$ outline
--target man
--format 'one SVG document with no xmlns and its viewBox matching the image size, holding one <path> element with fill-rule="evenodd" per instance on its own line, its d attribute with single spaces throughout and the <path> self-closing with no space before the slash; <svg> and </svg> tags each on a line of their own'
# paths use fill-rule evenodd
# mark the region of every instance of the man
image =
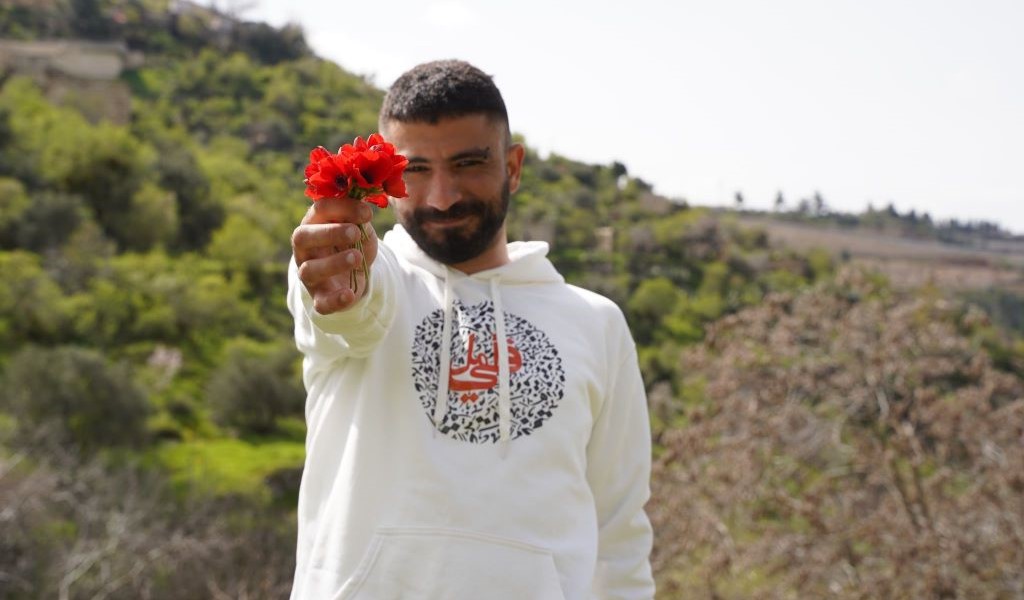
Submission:
<svg viewBox="0 0 1024 600">
<path fill-rule="evenodd" d="M 307 455 L 299 499 L 297 567 L 292 599 L 515 599 L 652 598 L 655 591 L 648 560 L 653 535 L 643 507 L 649 496 L 650 436 L 645 397 L 633 343 L 620 310 L 606 298 L 566 284 L 546 257 L 547 243 L 506 241 L 505 218 L 510 196 L 518 188 L 525 150 L 511 140 L 505 104 L 489 76 L 461 61 L 441 61 L 421 65 L 402 75 L 388 92 L 380 116 L 380 132 L 410 161 L 404 177 L 409 197 L 391 201 L 400 223 L 378 243 L 367 204 L 346 199 L 317 201 L 293 234 L 287 305 L 295 318 L 296 343 L 305 356 Z M 362 223 L 370 234 L 363 246 L 370 277 L 360 272 L 355 294 L 349 287 L 351 270 L 361 268 L 363 256 L 354 247 Z"/>
</svg>

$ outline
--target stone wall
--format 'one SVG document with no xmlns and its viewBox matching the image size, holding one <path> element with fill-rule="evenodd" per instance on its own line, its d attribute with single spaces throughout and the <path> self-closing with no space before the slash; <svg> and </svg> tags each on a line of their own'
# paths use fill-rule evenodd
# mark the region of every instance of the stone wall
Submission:
<svg viewBox="0 0 1024 600">
<path fill-rule="evenodd" d="M 142 65 L 141 54 L 129 52 L 122 43 L 69 40 L 35 41 L 29 42 L 0 40 L 0 75 L 24 75 L 32 77 L 52 102 L 76 107 L 91 121 L 107 120 L 119 124 L 127 123 L 131 115 L 131 92 L 119 76 L 125 69 Z"/>
</svg>

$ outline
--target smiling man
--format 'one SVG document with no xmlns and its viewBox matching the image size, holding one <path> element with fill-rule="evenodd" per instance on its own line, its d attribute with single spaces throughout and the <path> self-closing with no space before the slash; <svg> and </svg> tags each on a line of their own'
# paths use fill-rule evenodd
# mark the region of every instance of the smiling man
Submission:
<svg viewBox="0 0 1024 600">
<path fill-rule="evenodd" d="M 404 177 L 409 197 L 391 202 L 400 223 L 378 243 L 367 204 L 345 199 L 316 202 L 293 233 L 288 296 L 307 389 L 307 456 L 299 497 L 297 566 L 292 599 L 648 599 L 655 595 L 649 560 L 653 533 L 643 507 L 649 496 L 650 436 L 646 402 L 634 346 L 621 311 L 608 299 L 565 283 L 547 258 L 545 242 L 508 242 L 504 223 L 511 196 L 518 189 L 525 150 L 511 139 L 505 104 L 490 77 L 463 61 L 441 61 L 420 65 L 401 76 L 387 93 L 380 117 L 381 132 L 410 161 Z M 359 224 L 366 224 L 371 238 L 362 246 L 372 276 L 349 289 L 350 274 L 365 258 L 354 247 Z"/>
</svg>

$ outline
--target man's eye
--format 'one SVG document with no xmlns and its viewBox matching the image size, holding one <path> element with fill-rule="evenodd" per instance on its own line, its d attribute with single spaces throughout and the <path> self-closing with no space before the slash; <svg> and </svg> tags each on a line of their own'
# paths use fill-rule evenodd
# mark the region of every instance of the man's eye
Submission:
<svg viewBox="0 0 1024 600">
<path fill-rule="evenodd" d="M 427 169 L 427 167 L 419 165 L 407 165 L 404 171 L 406 173 L 416 173 L 425 172 Z"/>
<path fill-rule="evenodd" d="M 455 162 L 456 167 L 470 167 L 479 165 L 483 164 L 483 161 L 476 159 L 466 159 Z"/>
</svg>

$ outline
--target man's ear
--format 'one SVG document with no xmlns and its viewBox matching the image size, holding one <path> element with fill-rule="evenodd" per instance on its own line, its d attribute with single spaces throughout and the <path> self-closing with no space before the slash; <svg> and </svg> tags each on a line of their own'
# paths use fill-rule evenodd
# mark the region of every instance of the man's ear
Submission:
<svg viewBox="0 0 1024 600">
<path fill-rule="evenodd" d="M 525 146 L 520 143 L 513 143 L 508 148 L 506 154 L 506 173 L 509 183 L 509 187 L 510 193 L 514 193 L 518 189 L 520 181 L 523 163 L 525 156 Z"/>
</svg>

